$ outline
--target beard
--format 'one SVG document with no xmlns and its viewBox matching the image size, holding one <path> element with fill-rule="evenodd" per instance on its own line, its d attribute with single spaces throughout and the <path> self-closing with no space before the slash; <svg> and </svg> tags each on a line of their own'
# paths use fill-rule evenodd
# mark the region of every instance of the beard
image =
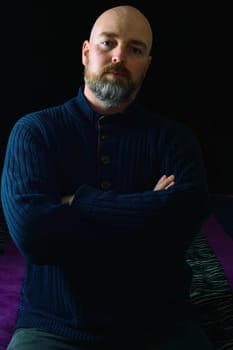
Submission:
<svg viewBox="0 0 233 350">
<path fill-rule="evenodd" d="M 88 63 L 85 67 L 84 74 L 84 81 L 95 96 L 97 98 L 103 102 L 105 106 L 109 108 L 118 106 L 123 103 L 127 103 L 132 101 L 136 96 L 138 89 L 133 83 L 131 78 L 130 73 L 120 62 L 106 67 L 98 74 L 91 74 L 88 70 Z M 113 79 L 107 77 L 106 74 L 111 72 L 116 72 L 122 73 L 125 77 L 111 78 Z"/>
</svg>

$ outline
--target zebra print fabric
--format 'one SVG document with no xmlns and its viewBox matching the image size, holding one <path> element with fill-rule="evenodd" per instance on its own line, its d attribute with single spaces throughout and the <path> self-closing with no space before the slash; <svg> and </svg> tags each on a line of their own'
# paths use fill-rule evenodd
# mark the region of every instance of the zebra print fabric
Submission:
<svg viewBox="0 0 233 350">
<path fill-rule="evenodd" d="M 201 231 L 195 238 L 187 253 L 186 259 L 193 270 L 193 279 L 190 294 L 191 299 L 200 316 L 200 320 L 207 334 L 217 350 L 233 350 L 233 294 L 225 276 L 223 268 L 209 244 L 206 238 Z"/>
</svg>

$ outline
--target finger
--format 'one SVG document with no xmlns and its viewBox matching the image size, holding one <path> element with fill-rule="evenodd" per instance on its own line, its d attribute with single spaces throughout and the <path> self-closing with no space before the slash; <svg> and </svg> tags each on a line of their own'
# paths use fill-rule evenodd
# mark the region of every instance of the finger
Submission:
<svg viewBox="0 0 233 350">
<path fill-rule="evenodd" d="M 158 180 L 157 184 L 158 184 L 164 181 L 167 177 L 168 176 L 164 175 Z"/>
<path fill-rule="evenodd" d="M 175 177 L 175 176 L 176 175 L 172 174 L 166 178 L 168 179 L 166 180 L 173 181 L 174 181 Z"/>
<path fill-rule="evenodd" d="M 174 185 L 175 183 L 175 181 L 172 181 L 172 182 L 168 184 L 165 188 L 166 189 L 167 189 Z"/>
<path fill-rule="evenodd" d="M 173 185 L 174 183 L 175 178 L 174 174 L 171 175 L 167 177 L 166 175 L 163 175 L 156 184 L 153 190 L 155 191 L 160 190 L 162 190 L 168 188 L 169 185 Z"/>
</svg>

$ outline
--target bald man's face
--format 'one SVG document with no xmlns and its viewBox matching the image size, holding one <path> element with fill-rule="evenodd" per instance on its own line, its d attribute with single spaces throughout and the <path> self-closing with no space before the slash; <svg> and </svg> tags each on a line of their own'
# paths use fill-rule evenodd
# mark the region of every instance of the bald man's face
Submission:
<svg viewBox="0 0 233 350">
<path fill-rule="evenodd" d="M 89 41 L 85 41 L 83 45 L 82 58 L 85 69 L 85 81 L 87 86 L 95 96 L 110 105 L 115 105 L 132 100 L 140 88 L 151 60 L 149 54 L 151 46 L 151 39 L 150 32 L 147 25 L 142 18 L 136 18 L 130 13 L 110 10 L 98 19 L 93 28 Z"/>
</svg>

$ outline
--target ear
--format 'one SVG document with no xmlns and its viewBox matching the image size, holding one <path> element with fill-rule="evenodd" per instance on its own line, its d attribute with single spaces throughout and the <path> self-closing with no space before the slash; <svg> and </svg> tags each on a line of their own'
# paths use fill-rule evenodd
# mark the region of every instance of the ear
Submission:
<svg viewBox="0 0 233 350">
<path fill-rule="evenodd" d="M 82 49 L 82 62 L 85 67 L 87 59 L 87 58 L 89 51 L 89 42 L 90 41 L 86 40 L 83 42 Z"/>
</svg>

